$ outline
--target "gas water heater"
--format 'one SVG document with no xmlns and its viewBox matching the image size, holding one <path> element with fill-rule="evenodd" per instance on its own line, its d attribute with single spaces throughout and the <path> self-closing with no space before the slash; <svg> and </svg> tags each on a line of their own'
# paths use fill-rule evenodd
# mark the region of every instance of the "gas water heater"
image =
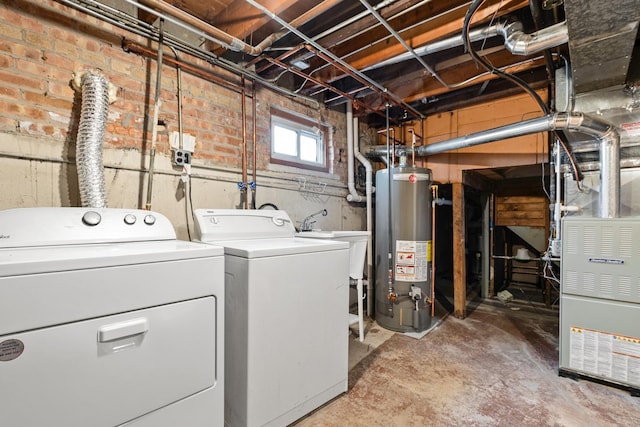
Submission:
<svg viewBox="0 0 640 427">
<path fill-rule="evenodd" d="M 375 313 L 376 321 L 382 326 L 388 329 L 401 332 L 422 332 L 431 326 L 431 263 L 432 259 L 431 234 L 431 193 L 432 175 L 429 169 L 403 166 L 377 171 L 376 176 L 376 250 Z"/>
</svg>

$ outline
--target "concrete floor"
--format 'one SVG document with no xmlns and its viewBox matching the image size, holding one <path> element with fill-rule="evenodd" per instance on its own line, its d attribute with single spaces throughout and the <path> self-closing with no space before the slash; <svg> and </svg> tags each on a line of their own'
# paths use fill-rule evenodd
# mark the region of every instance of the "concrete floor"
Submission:
<svg viewBox="0 0 640 427">
<path fill-rule="evenodd" d="M 558 312 L 485 302 L 473 309 L 465 320 L 448 317 L 425 337 L 416 339 L 370 324 L 364 345 L 352 339 L 350 350 L 351 366 L 348 391 L 296 423 L 296 427 L 329 426 L 594 426 L 640 426 L 640 398 L 631 396 L 628 392 L 586 380 L 578 381 L 558 376 Z"/>
</svg>

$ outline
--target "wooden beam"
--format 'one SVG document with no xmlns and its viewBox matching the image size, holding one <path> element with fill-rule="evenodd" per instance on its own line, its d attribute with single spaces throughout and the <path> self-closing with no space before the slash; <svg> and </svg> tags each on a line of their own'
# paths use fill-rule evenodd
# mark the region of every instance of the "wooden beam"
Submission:
<svg viewBox="0 0 640 427">
<path fill-rule="evenodd" d="M 467 2 L 458 0 L 453 2 L 431 2 L 415 11 L 410 20 L 405 16 L 389 22 L 401 35 L 407 44 L 415 48 L 425 45 L 442 38 L 461 33 L 464 17 L 468 8 L 464 7 L 455 8 L 457 2 L 459 7 Z M 336 55 L 343 58 L 356 69 L 362 69 L 406 52 L 405 48 L 383 27 L 375 26 L 364 35 L 335 46 L 322 39 L 323 45 L 329 46 Z M 487 5 L 479 10 L 474 17 L 473 25 L 483 22 L 487 22 L 493 18 L 498 18 L 503 15 L 528 6 L 528 2 L 525 0 L 487 1 Z M 332 77 L 330 72 L 326 71 L 329 75 L 324 75 L 324 71 L 317 74 L 319 78 L 328 80 Z M 418 22 L 425 22 L 405 31 L 401 30 Z"/>
<path fill-rule="evenodd" d="M 454 275 L 453 279 L 454 311 L 454 316 L 462 319 L 466 317 L 466 275 L 465 234 L 465 214 L 464 185 L 461 183 L 452 183 L 453 220 L 453 249 Z"/>
</svg>

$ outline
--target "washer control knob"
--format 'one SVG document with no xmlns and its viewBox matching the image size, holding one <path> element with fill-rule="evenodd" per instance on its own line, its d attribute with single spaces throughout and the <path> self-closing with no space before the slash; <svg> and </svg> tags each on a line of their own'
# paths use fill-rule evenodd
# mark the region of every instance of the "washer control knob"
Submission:
<svg viewBox="0 0 640 427">
<path fill-rule="evenodd" d="M 83 215 L 82 219 L 83 223 L 89 226 L 95 226 L 99 224 L 101 220 L 101 217 L 99 213 L 94 211 L 88 211 Z"/>
<path fill-rule="evenodd" d="M 156 220 L 155 216 L 151 215 L 146 215 L 144 218 L 144 223 L 148 225 L 153 225 L 156 221 Z"/>
<path fill-rule="evenodd" d="M 136 216 L 132 214 L 126 214 L 124 218 L 124 222 L 128 225 L 133 225 L 136 221 Z"/>
</svg>

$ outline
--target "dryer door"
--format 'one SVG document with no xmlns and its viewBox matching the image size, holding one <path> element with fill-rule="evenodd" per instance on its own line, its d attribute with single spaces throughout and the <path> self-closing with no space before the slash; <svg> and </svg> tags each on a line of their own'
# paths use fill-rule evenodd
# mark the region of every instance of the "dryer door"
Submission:
<svg viewBox="0 0 640 427">
<path fill-rule="evenodd" d="M 21 333 L 0 336 L 0 342 L 13 349 L 13 353 L 0 362 L 0 400 L 1 404 L 0 425 L 19 426 L 111 427 L 128 421 L 212 387 L 216 384 L 216 334 L 216 304 L 216 297 L 205 297 L 192 300 Z"/>
</svg>

